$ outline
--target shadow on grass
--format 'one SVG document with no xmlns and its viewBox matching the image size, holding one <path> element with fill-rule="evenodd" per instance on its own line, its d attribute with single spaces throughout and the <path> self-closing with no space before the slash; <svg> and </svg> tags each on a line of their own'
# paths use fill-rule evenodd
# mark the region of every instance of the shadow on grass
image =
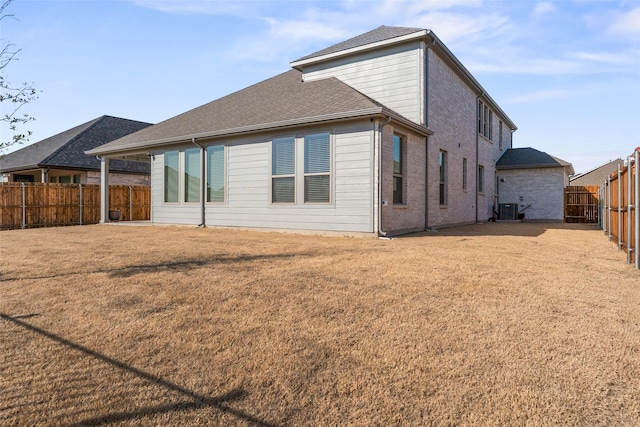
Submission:
<svg viewBox="0 0 640 427">
<path fill-rule="evenodd" d="M 600 230 L 596 224 L 579 224 L 552 222 L 489 222 L 453 227 L 442 228 L 433 231 L 418 232 L 400 236 L 396 238 L 410 238 L 434 236 L 461 236 L 465 237 L 476 236 L 508 236 L 531 237 L 537 237 L 549 230 Z"/>
<path fill-rule="evenodd" d="M 0 312 L 0 319 L 10 322 L 30 332 L 37 334 L 58 344 L 100 361 L 118 369 L 169 391 L 182 395 L 185 399 L 175 403 L 139 408 L 133 411 L 114 412 L 81 420 L 70 425 L 77 426 L 96 426 L 131 420 L 138 420 L 146 416 L 168 413 L 177 411 L 182 412 L 200 409 L 204 407 L 211 407 L 254 425 L 263 426 L 269 426 L 273 425 L 243 411 L 228 406 L 229 402 L 244 399 L 248 394 L 245 390 L 236 389 L 222 395 L 213 397 L 202 395 L 179 385 L 147 372 L 136 368 L 59 336 L 25 322 L 22 319 L 38 316 L 37 313 L 23 316 L 10 316 Z"/>
<path fill-rule="evenodd" d="M 120 267 L 101 269 L 72 271 L 57 274 L 33 276 L 19 277 L 6 277 L 0 276 L 0 282 L 14 280 L 28 280 L 51 279 L 59 278 L 63 276 L 68 276 L 105 273 L 114 278 L 127 278 L 139 274 L 144 274 L 161 272 L 165 271 L 178 272 L 185 272 L 200 268 L 207 266 L 222 266 L 266 260 L 286 260 L 294 257 L 307 256 L 314 256 L 310 254 L 290 253 L 279 253 L 281 254 L 257 255 L 251 255 L 229 256 L 225 254 L 219 254 L 203 258 L 134 265 L 128 265 Z"/>
</svg>

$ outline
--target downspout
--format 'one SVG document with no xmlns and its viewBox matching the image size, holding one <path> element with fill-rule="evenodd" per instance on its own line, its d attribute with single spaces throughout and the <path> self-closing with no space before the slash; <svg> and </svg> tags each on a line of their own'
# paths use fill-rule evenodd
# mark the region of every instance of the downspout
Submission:
<svg viewBox="0 0 640 427">
<path fill-rule="evenodd" d="M 484 96 L 483 90 L 476 98 L 476 116 L 474 119 L 474 125 L 476 137 L 475 145 L 476 145 L 475 161 L 476 177 L 475 202 L 475 222 L 478 223 L 478 206 L 479 198 L 478 194 L 479 190 L 478 186 L 479 180 L 479 131 L 477 122 L 479 117 L 480 112 L 478 107 L 480 98 Z"/>
<path fill-rule="evenodd" d="M 197 227 L 206 227 L 205 220 L 205 209 L 206 205 L 205 198 L 206 193 L 205 190 L 205 186 L 206 182 L 205 177 L 205 148 L 201 144 L 197 143 L 195 138 L 196 137 L 192 138 L 192 143 L 199 147 L 201 150 L 200 181 L 200 190 L 201 212 L 201 222 Z"/>
<path fill-rule="evenodd" d="M 429 129 L 429 53 L 429 49 L 436 44 L 436 39 L 433 37 L 431 44 L 425 46 L 424 71 L 424 126 Z M 425 135 L 425 176 L 424 180 L 425 184 L 424 217 L 424 229 L 429 231 L 428 219 L 429 221 L 429 191 L 428 170 L 429 158 L 428 141 L 429 137 Z"/>
<path fill-rule="evenodd" d="M 391 118 L 389 115 L 386 122 L 379 124 L 378 129 L 378 141 L 377 145 L 378 157 L 378 231 L 379 237 L 383 237 L 386 238 L 390 237 L 387 232 L 383 230 L 382 225 L 382 209 L 383 205 L 382 200 L 382 166 L 383 162 L 382 153 L 382 144 L 383 128 L 391 122 Z"/>
</svg>

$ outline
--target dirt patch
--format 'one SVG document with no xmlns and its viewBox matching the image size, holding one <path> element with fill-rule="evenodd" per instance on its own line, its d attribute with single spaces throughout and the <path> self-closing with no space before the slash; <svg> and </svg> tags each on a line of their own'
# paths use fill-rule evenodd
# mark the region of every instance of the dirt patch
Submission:
<svg viewBox="0 0 640 427">
<path fill-rule="evenodd" d="M 340 424 L 377 425 L 487 425 L 540 424 L 640 425 L 640 310 L 640 273 L 624 262 L 625 257 L 594 227 L 562 224 L 486 224 L 412 235 L 388 241 L 180 227 L 136 227 L 92 226 L 0 232 L 2 263 L 0 269 L 0 425 L 317 425 Z"/>
</svg>

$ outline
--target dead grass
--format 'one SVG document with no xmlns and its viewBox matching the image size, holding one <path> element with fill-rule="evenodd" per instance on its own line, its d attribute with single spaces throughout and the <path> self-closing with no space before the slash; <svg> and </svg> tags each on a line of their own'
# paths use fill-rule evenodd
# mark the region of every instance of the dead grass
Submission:
<svg viewBox="0 0 640 427">
<path fill-rule="evenodd" d="M 576 225 L 525 224 L 486 224 L 400 238 L 390 241 L 171 227 L 92 226 L 0 232 L 0 425 L 559 425 L 640 425 L 640 273 L 624 262 L 625 257 L 597 229 Z"/>
</svg>

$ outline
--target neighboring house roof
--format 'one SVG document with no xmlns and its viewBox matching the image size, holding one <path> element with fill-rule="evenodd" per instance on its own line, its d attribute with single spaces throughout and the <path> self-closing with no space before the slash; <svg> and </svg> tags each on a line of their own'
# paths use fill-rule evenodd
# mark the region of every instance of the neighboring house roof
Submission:
<svg viewBox="0 0 640 427">
<path fill-rule="evenodd" d="M 46 168 L 92 170 L 100 170 L 100 162 L 95 156 L 85 154 L 86 150 L 93 149 L 101 145 L 150 126 L 152 124 L 143 122 L 109 116 L 105 115 L 73 128 L 50 137 L 8 154 L 0 159 L 0 172 L 10 172 L 33 169 Z M 115 172 L 150 173 L 150 165 L 146 163 L 117 160 L 113 160 L 109 168 Z"/>
<path fill-rule="evenodd" d="M 376 43 L 395 38 L 422 31 L 425 30 L 418 28 L 397 27 L 381 26 L 380 27 L 342 42 L 303 57 L 293 62 L 303 61 L 309 59 L 334 53 L 367 45 Z"/>
<path fill-rule="evenodd" d="M 496 164 L 496 169 L 500 170 L 509 169 L 524 169 L 561 167 L 568 168 L 570 174 L 574 173 L 572 164 L 568 162 L 540 151 L 533 148 L 528 147 L 524 148 L 507 149 Z"/>
<path fill-rule="evenodd" d="M 574 176 L 570 178 L 570 185 L 575 186 L 598 186 L 604 183 L 609 175 L 618 170 L 618 164 L 623 165 L 625 161 L 622 159 L 617 159 L 597 167 L 587 172 Z"/>
<path fill-rule="evenodd" d="M 156 146 L 188 141 L 194 139 L 213 138 L 299 125 L 304 125 L 342 119 L 371 116 L 377 114 L 386 114 L 424 135 L 431 135 L 430 130 L 405 118 L 339 80 L 332 78 L 308 82 L 302 82 L 302 72 L 294 69 L 276 76 L 206 104 L 110 143 L 89 151 L 89 154 L 111 154 L 150 148 Z"/>
</svg>

